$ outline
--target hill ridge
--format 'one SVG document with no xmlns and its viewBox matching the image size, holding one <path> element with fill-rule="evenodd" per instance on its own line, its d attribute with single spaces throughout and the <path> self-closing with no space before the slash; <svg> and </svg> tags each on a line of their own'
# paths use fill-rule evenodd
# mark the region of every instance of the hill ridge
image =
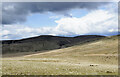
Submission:
<svg viewBox="0 0 120 77">
<path fill-rule="evenodd" d="M 67 37 L 57 36 L 45 35 L 41 35 L 41 36 L 29 38 L 18 40 L 8 40 L 2 41 L 2 45 L 3 45 L 2 47 L 3 51 L 3 55 L 4 53 L 8 53 L 23 52 L 28 52 L 32 51 L 30 52 L 35 52 L 45 50 L 50 50 L 64 48 L 69 47 L 74 45 L 83 43 L 90 42 L 104 38 L 106 36 L 94 35 L 85 35 L 73 37 Z"/>
</svg>

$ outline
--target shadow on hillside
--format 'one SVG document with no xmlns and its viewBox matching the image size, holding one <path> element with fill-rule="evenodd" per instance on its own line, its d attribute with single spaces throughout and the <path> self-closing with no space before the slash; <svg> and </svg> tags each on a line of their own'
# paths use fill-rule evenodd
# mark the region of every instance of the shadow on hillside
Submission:
<svg viewBox="0 0 120 77">
<path fill-rule="evenodd" d="M 77 45 L 82 45 L 87 43 L 91 43 L 102 39 L 106 37 L 102 36 L 92 35 L 85 35 L 87 36 L 83 35 L 85 36 L 70 37 L 66 37 L 50 36 L 42 36 L 31 38 L 19 40 L 15 40 L 3 41 L 2 44 L 3 57 L 16 57 L 28 55 L 33 54 L 47 52 L 51 50 L 60 49 L 69 47 Z"/>
</svg>

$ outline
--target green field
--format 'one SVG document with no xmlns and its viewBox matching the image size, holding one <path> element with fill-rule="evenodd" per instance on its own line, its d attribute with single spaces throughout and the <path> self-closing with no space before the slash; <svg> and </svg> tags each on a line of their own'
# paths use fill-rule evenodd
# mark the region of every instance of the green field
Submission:
<svg viewBox="0 0 120 77">
<path fill-rule="evenodd" d="M 60 49 L 52 50 L 45 52 L 40 53 L 38 52 L 35 53 L 31 52 L 27 52 L 12 54 L 6 54 L 2 56 L 4 56 L 2 59 L 2 74 L 5 75 L 117 75 L 118 73 L 118 38 L 117 36 L 113 36 L 111 37 L 96 41 L 79 45 L 76 45 L 71 47 Z"/>
</svg>

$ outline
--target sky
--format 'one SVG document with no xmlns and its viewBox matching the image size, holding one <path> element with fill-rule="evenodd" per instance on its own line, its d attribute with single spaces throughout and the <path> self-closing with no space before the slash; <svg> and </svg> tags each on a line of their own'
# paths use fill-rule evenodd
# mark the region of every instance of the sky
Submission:
<svg viewBox="0 0 120 77">
<path fill-rule="evenodd" d="M 117 35 L 118 33 L 118 3 L 116 2 L 18 2 L 6 2 L 2 4 L 2 29 L 2 33 L 0 33 L 0 36 L 2 36 L 2 38 L 0 38 L 0 40 L 11 40 L 20 39 L 38 36 L 41 35 L 48 35 L 61 36 L 72 37 L 82 35 L 101 35 L 108 36 Z"/>
</svg>

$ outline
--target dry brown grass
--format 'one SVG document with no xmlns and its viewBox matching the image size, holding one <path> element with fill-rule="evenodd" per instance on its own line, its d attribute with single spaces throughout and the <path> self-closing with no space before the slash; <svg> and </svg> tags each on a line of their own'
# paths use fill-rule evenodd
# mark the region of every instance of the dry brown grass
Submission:
<svg viewBox="0 0 120 77">
<path fill-rule="evenodd" d="M 19 57 L 9 57 L 3 58 L 3 66 L 2 64 L 3 70 L 3 75 L 117 75 L 118 73 L 118 38 L 116 37 L 110 37 L 112 38 L 107 38 L 96 42 L 84 44 L 85 45 L 78 45 L 62 49 L 60 49 L 49 51 L 48 52 L 31 54 Z M 19 55 L 18 53 L 17 55 Z"/>
</svg>

